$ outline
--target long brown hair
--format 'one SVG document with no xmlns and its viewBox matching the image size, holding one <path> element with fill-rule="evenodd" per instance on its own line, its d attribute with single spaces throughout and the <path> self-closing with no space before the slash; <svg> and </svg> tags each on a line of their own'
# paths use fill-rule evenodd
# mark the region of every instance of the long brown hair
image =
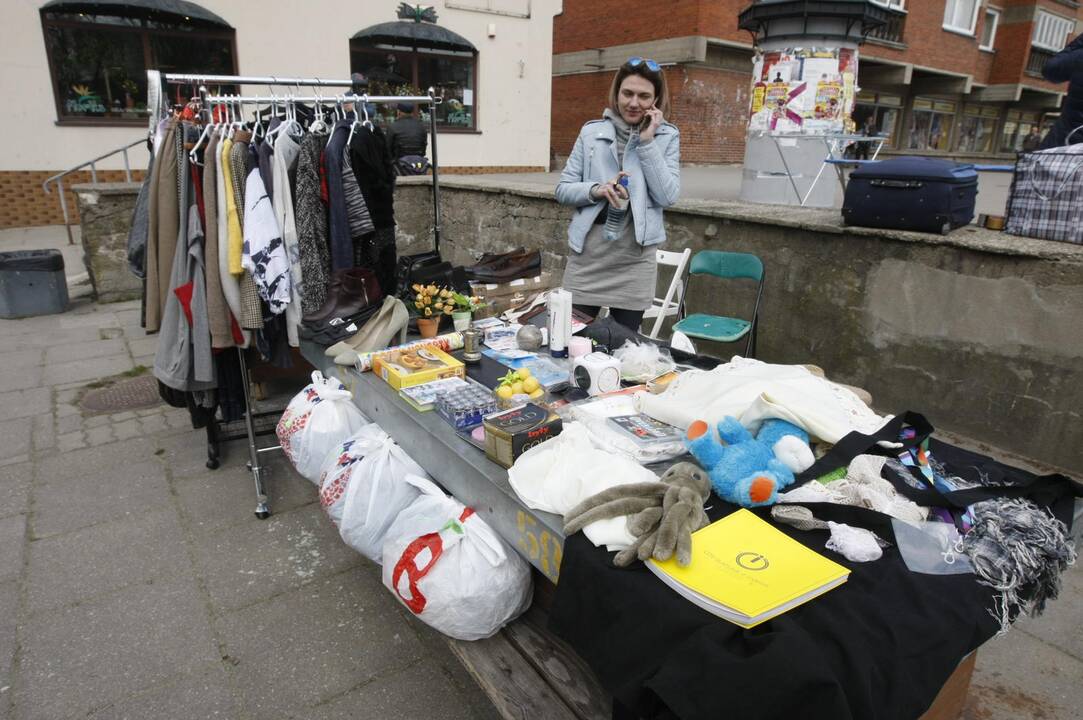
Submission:
<svg viewBox="0 0 1083 720">
<path fill-rule="evenodd" d="M 654 88 L 656 106 L 662 113 L 664 117 L 668 117 L 670 110 L 670 98 L 665 76 L 662 70 L 655 72 L 648 68 L 646 62 L 642 62 L 633 68 L 626 62 L 615 73 L 608 95 L 610 108 L 615 112 L 619 113 L 617 101 L 621 85 L 626 78 L 632 75 L 638 75 L 651 82 Z"/>
</svg>

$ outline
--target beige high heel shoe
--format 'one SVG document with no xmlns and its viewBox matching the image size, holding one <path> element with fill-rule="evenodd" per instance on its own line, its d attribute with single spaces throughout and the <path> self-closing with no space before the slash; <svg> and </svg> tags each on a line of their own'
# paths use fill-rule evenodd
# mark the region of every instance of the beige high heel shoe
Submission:
<svg viewBox="0 0 1083 720">
<path fill-rule="evenodd" d="M 359 354 L 384 349 L 398 333 L 400 345 L 405 341 L 409 318 L 409 313 L 404 303 L 396 297 L 386 297 L 379 311 L 363 325 L 355 335 L 348 339 L 332 345 L 325 350 L 325 355 L 333 357 L 335 364 L 351 366 L 359 359 Z"/>
</svg>

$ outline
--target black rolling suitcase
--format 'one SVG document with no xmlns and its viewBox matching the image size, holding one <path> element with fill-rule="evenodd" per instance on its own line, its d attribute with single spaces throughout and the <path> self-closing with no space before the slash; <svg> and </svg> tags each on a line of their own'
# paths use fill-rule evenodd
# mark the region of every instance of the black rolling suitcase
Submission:
<svg viewBox="0 0 1083 720">
<path fill-rule="evenodd" d="M 864 165 L 852 172 L 846 190 L 842 212 L 844 223 L 848 225 L 939 233 L 945 234 L 953 229 L 970 223 L 974 216 L 977 191 L 977 173 L 972 165 L 921 157 L 903 157 Z"/>
</svg>

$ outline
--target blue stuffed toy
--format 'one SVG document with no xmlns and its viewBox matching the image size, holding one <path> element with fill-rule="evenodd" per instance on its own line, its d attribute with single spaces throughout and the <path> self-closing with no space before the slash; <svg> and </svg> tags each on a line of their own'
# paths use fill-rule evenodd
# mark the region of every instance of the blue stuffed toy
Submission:
<svg viewBox="0 0 1083 720">
<path fill-rule="evenodd" d="M 814 459 L 809 444 L 809 436 L 803 429 L 787 421 L 773 418 L 764 421 L 755 438 L 735 417 L 727 416 L 717 425 L 719 441 L 714 438 L 706 421 L 698 420 L 690 425 L 686 438 L 686 446 L 702 467 L 708 471 L 715 493 L 728 502 L 747 507 L 775 504 L 779 491 L 793 483 L 796 474 L 812 466 Z"/>
</svg>

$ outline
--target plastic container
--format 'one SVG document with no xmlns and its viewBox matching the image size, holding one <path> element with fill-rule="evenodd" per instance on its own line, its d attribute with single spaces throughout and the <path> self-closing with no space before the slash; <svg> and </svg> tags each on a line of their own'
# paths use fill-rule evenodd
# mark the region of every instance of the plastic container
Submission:
<svg viewBox="0 0 1083 720">
<path fill-rule="evenodd" d="M 61 313 L 67 310 L 69 301 L 64 268 L 64 258 L 57 249 L 0 252 L 0 318 L 16 318 Z"/>
<path fill-rule="evenodd" d="M 607 207 L 607 216 L 605 224 L 605 238 L 611 241 L 616 240 L 619 236 L 622 229 L 629 202 L 628 198 L 623 198 L 619 200 L 619 206 L 615 207 L 611 205 Z M 622 176 L 618 183 L 627 191 L 629 180 L 627 176 Z"/>
</svg>

